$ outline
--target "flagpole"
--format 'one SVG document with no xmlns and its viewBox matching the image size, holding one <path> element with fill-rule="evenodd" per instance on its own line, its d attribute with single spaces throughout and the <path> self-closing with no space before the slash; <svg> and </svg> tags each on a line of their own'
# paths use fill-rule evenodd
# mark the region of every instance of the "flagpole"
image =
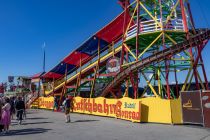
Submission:
<svg viewBox="0 0 210 140">
<path fill-rule="evenodd" d="M 44 51 L 43 54 L 44 52 L 43 57 L 43 72 L 45 72 L 45 68 L 46 58 L 46 54 L 45 49 L 46 45 L 44 41 L 43 48 Z"/>
</svg>

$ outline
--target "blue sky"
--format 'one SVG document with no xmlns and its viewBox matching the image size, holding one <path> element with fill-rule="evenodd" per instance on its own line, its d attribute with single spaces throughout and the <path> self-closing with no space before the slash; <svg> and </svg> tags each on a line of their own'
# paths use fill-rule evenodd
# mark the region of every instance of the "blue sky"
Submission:
<svg viewBox="0 0 210 140">
<path fill-rule="evenodd" d="M 63 0 L 0 0 L 0 49 L 1 47 L 0 56 L 0 82 L 6 81 L 8 75 L 27 75 L 29 76 L 42 71 L 42 58 L 43 54 L 42 45 L 46 41 L 46 69 L 49 70 L 68 54 L 101 28 L 112 20 L 116 16 L 122 11 L 121 7 L 117 4 L 117 0 L 93 0 L 89 1 Z M 210 25 L 210 8 L 209 10 L 210 0 L 190 0 L 193 14 L 197 27 L 210 27 L 205 21 L 198 3 L 200 4 Z M 207 74 L 210 80 L 210 63 L 208 53 L 210 53 L 210 45 L 208 45 L 203 53 Z"/>
</svg>

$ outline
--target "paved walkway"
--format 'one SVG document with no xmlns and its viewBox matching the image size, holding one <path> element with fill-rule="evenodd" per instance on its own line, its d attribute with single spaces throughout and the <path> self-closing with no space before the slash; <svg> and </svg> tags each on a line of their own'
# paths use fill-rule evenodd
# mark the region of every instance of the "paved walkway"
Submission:
<svg viewBox="0 0 210 140">
<path fill-rule="evenodd" d="M 0 135 L 0 140 L 69 140 L 67 139 L 74 140 L 210 140 L 210 130 L 197 126 L 165 125 L 159 124 L 145 123 L 141 124 L 137 123 L 132 123 L 127 121 L 119 120 L 113 118 L 109 118 L 93 116 L 76 114 L 72 114 L 72 123 L 65 124 L 64 119 L 64 115 L 61 113 L 54 113 L 50 111 L 36 110 L 30 110 L 27 116 L 27 120 L 23 121 L 23 125 L 18 125 L 16 121 L 13 121 L 9 135 Z"/>
</svg>

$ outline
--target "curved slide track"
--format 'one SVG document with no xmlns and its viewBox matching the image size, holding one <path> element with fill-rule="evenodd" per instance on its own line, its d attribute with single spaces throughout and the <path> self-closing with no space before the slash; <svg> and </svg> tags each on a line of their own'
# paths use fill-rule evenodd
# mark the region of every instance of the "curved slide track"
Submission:
<svg viewBox="0 0 210 140">
<path fill-rule="evenodd" d="M 130 65 L 122 71 L 116 75 L 114 79 L 105 87 L 101 95 L 103 97 L 104 97 L 110 93 L 110 91 L 116 87 L 117 87 L 127 79 L 128 79 L 130 73 L 133 73 L 155 62 L 159 62 L 163 61 L 167 58 L 174 55 L 184 51 L 185 50 L 189 49 L 191 47 L 197 47 L 203 43 L 205 41 L 210 39 L 210 30 L 201 29 L 199 30 L 198 30 L 197 34 L 191 37 L 187 40 L 181 43 L 175 45 L 171 47 L 155 53 L 154 54 L 147 57 Z"/>
</svg>

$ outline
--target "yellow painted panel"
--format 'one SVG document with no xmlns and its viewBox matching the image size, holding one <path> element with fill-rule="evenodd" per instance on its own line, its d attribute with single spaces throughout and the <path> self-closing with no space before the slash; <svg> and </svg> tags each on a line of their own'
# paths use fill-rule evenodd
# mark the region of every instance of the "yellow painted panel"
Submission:
<svg viewBox="0 0 210 140">
<path fill-rule="evenodd" d="M 93 99 L 94 98 L 85 98 L 77 97 L 75 98 L 74 99 L 74 112 L 88 114 L 96 115 L 101 116 L 113 117 L 121 119 L 129 120 L 133 122 L 140 122 L 141 112 L 141 104 L 139 100 L 137 100 L 131 99 L 126 97 L 121 99 L 107 99 L 102 97 Z"/>
<path fill-rule="evenodd" d="M 135 122 L 143 122 L 164 123 L 169 124 L 176 123 L 174 124 L 182 123 L 181 118 L 181 108 L 180 99 L 174 100 L 169 100 L 152 97 L 139 99 L 133 99 L 126 97 L 125 97 L 121 99 L 108 99 L 101 97 L 93 99 L 94 98 L 87 98 L 75 97 L 74 100 L 74 112 L 88 114 L 118 118 L 128 120 Z M 53 97 L 40 97 L 39 100 L 39 108 L 48 109 L 52 109 L 53 107 Z"/>
<path fill-rule="evenodd" d="M 148 98 L 144 98 L 140 99 L 142 105 L 141 116 L 142 122 L 146 122 L 161 123 L 165 123 L 170 124 L 172 123 L 171 114 L 170 101 L 168 100 L 152 97 Z"/>
<path fill-rule="evenodd" d="M 183 123 L 182 116 L 181 103 L 181 99 L 179 98 L 180 99 L 171 100 L 171 104 L 172 116 L 172 120 L 173 124 L 182 124 Z"/>
<path fill-rule="evenodd" d="M 52 97 L 39 97 L 34 103 L 38 100 L 38 107 L 41 109 L 53 109 L 54 102 L 54 98 Z M 37 105 L 36 104 L 32 104 L 31 107 L 34 107 L 32 106 L 36 107 Z"/>
</svg>

